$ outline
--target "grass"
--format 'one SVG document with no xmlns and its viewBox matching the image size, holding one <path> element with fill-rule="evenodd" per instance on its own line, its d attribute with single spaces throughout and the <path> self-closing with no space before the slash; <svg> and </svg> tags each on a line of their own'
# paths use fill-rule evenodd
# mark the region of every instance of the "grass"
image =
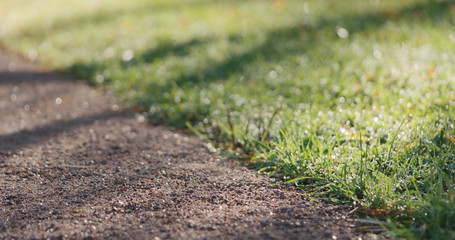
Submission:
<svg viewBox="0 0 455 240">
<path fill-rule="evenodd" d="M 363 1 L 359 0 L 333 1 L 271 0 L 185 0 L 127 1 L 113 0 L 45 1 L 20 0 L 0 2 L 0 44 L 7 48 L 43 62 L 57 70 L 68 71 L 91 80 L 93 84 L 105 86 L 144 113 L 154 122 L 180 128 L 188 126 L 205 138 L 216 148 L 229 149 L 262 165 L 261 172 L 281 176 L 291 184 L 297 184 L 315 197 L 356 204 L 359 212 L 388 222 L 390 236 L 429 239 L 455 238 L 454 188 L 455 166 L 455 76 L 453 68 L 455 60 L 455 5 L 452 1 L 408 0 Z"/>
</svg>

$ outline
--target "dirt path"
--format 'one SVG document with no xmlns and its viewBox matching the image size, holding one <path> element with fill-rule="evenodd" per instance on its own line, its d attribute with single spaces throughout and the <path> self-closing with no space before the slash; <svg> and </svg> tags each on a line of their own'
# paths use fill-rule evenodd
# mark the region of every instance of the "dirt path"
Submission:
<svg viewBox="0 0 455 240">
<path fill-rule="evenodd" d="M 208 153 L 200 139 L 175 133 L 160 127 L 148 126 L 129 114 L 120 112 L 116 100 L 69 76 L 39 70 L 37 66 L 26 62 L 17 57 L 0 53 L 0 239 L 90 239 L 94 238 L 111 239 L 258 239 L 356 239 L 359 235 L 353 231 L 355 223 L 348 215 L 349 208 L 320 202 L 310 202 L 294 190 L 270 186 L 273 180 L 257 174 L 233 161 Z"/>
</svg>

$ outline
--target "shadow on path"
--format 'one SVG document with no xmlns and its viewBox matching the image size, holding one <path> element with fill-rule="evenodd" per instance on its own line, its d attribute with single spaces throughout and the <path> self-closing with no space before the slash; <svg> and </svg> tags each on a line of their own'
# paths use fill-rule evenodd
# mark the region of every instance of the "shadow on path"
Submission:
<svg viewBox="0 0 455 240">
<path fill-rule="evenodd" d="M 29 83 L 29 84 L 38 85 L 44 83 L 58 83 L 76 81 L 74 77 L 67 75 L 63 75 L 52 72 L 0 72 L 0 86 L 5 84 L 12 85 L 17 85 Z"/>
<path fill-rule="evenodd" d="M 58 121 L 52 122 L 43 126 L 38 127 L 31 130 L 24 130 L 10 134 L 6 135 L 0 135 L 0 153 L 3 152 L 17 151 L 19 149 L 32 145 L 37 144 L 41 144 L 45 141 L 62 133 L 66 131 L 71 131 L 72 129 L 93 124 L 97 121 L 105 121 L 112 118 L 125 118 L 129 117 L 127 114 L 118 112 L 107 111 L 101 113 L 84 117 L 68 120 Z"/>
</svg>

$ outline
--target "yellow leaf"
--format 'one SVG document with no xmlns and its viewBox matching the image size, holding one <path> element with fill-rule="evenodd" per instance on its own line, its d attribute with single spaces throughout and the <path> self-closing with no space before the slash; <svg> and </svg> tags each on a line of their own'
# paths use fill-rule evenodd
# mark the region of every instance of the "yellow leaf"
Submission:
<svg viewBox="0 0 455 240">
<path fill-rule="evenodd" d="M 449 141 L 450 139 L 450 141 L 454 146 L 455 144 L 455 138 L 452 137 L 448 135 L 446 135 L 446 137 Z"/>
<path fill-rule="evenodd" d="M 273 8 L 277 9 L 281 9 L 285 7 L 286 5 L 286 0 L 274 0 L 272 4 L 273 6 Z"/>
<path fill-rule="evenodd" d="M 405 146 L 402 150 L 409 149 L 411 149 L 419 145 L 419 142 L 415 142 L 411 143 Z"/>
<path fill-rule="evenodd" d="M 430 66 L 428 70 L 428 74 L 427 78 L 429 79 L 432 79 L 436 77 L 436 68 L 432 66 L 431 67 Z"/>
</svg>

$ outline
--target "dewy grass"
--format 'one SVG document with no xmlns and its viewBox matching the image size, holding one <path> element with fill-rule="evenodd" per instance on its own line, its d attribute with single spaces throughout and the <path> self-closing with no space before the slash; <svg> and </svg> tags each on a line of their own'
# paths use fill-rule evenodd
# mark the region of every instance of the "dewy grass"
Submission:
<svg viewBox="0 0 455 240">
<path fill-rule="evenodd" d="M 243 155 L 266 163 L 262 172 L 275 173 L 308 190 L 312 196 L 357 204 L 359 211 L 371 216 L 392 220 L 388 226 L 399 236 L 427 238 L 454 238 L 454 222 L 455 132 L 453 124 L 455 117 L 455 77 L 453 68 L 455 60 L 455 5 L 452 1 L 406 0 L 365 1 L 361 0 L 334 1 L 271 0 L 263 1 L 191 0 L 123 1 L 86 0 L 42 1 L 0 1 L 0 43 L 9 49 L 20 52 L 32 59 L 36 58 L 57 69 L 68 71 L 89 79 L 95 84 L 106 86 L 128 102 L 145 110 L 152 121 L 178 127 L 189 125 L 219 148 L 241 148 Z"/>
</svg>

